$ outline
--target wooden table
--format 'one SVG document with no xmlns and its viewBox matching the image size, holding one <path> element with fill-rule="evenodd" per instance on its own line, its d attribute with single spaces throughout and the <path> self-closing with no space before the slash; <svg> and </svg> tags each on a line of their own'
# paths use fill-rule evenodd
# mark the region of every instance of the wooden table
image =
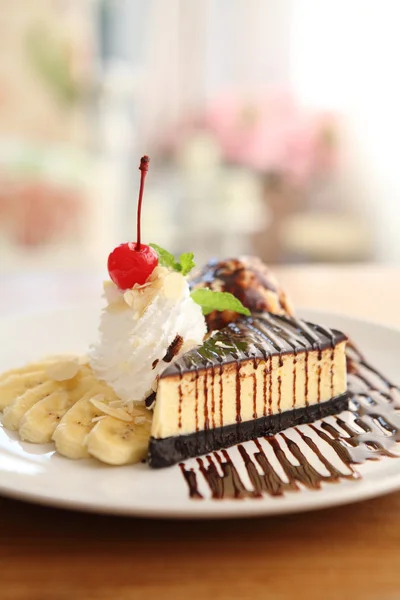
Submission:
<svg viewBox="0 0 400 600">
<path fill-rule="evenodd" d="M 253 598 L 328 600 L 394 600 L 400 598 L 400 491 L 384 497 L 350 506 L 291 516 L 220 522 L 167 522 L 96 516 L 40 507 L 0 498 L 0 600 L 114 600 L 175 598 L 187 600 Z M 290 291 L 296 304 L 327 308 L 399 325 L 400 270 L 375 267 L 298 267 L 279 270 L 281 280 Z M 23 306 L 26 290 L 25 282 L 2 278 L 0 310 L 7 311 L 6 298 L 16 306 Z M 76 296 L 84 286 L 86 294 L 95 293 L 97 284 L 76 278 Z M 57 287 L 64 300 L 62 276 L 57 284 L 42 281 L 42 293 L 47 302 L 46 289 Z M 68 276 L 68 286 L 74 285 L 72 276 Z"/>
</svg>

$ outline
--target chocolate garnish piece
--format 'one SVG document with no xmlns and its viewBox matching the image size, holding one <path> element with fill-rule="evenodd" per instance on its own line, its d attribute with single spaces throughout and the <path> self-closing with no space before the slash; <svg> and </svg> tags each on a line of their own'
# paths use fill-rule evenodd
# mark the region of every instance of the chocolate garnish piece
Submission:
<svg viewBox="0 0 400 600">
<path fill-rule="evenodd" d="M 152 408 L 155 402 L 156 398 L 156 393 L 154 390 L 145 400 L 145 404 L 146 408 Z"/>
<path fill-rule="evenodd" d="M 168 348 L 166 353 L 163 359 L 164 362 L 171 362 L 176 355 L 179 354 L 181 347 L 182 349 L 183 341 L 183 337 L 178 334 Z"/>
</svg>

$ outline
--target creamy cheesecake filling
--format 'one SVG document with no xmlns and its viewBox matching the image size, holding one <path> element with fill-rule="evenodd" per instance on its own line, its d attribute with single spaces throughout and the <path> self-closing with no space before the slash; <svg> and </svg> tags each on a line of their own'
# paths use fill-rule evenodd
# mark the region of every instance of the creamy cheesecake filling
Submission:
<svg viewBox="0 0 400 600">
<path fill-rule="evenodd" d="M 345 393 L 347 387 L 346 372 L 345 339 L 334 346 L 323 349 L 307 350 L 283 354 L 272 354 L 265 359 L 255 358 L 174 374 L 160 379 L 157 394 L 157 400 L 153 415 L 152 437 L 157 439 L 185 435 L 199 431 L 222 427 L 317 404 L 326 402 Z"/>
</svg>

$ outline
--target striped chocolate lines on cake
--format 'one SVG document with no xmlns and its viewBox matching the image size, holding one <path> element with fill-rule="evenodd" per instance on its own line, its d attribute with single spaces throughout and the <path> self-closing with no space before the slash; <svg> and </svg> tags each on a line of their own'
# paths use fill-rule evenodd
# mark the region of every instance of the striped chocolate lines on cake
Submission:
<svg viewBox="0 0 400 600">
<path fill-rule="evenodd" d="M 264 313 L 242 318 L 217 332 L 213 332 L 203 345 L 183 355 L 164 371 L 159 381 L 149 451 L 150 465 L 154 467 L 166 466 L 187 458 L 280 430 L 300 422 L 311 421 L 324 414 L 333 413 L 346 408 L 346 361 L 345 354 L 346 336 L 340 332 L 285 316 Z M 220 405 L 217 414 L 211 397 L 220 389 Z"/>
</svg>

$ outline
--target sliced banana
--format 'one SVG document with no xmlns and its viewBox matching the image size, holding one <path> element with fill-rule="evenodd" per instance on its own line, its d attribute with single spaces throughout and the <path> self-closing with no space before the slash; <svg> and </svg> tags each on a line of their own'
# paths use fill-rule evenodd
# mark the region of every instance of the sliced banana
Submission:
<svg viewBox="0 0 400 600">
<path fill-rule="evenodd" d="M 12 375 L 22 375 L 34 372 L 40 370 L 45 369 L 48 365 L 62 361 L 63 362 L 75 360 L 79 361 L 80 364 L 85 365 L 88 359 L 85 357 L 81 357 L 73 355 L 56 355 L 43 358 L 40 362 L 35 362 L 26 364 L 25 366 L 11 369 L 1 374 L 0 375 L 0 383 L 6 380 Z"/>
<path fill-rule="evenodd" d="M 143 417 L 146 417 L 143 422 L 136 423 L 135 421 L 142 421 L 141 417 L 134 417 L 132 421 L 128 422 L 108 416 L 98 422 L 86 437 L 86 446 L 89 454 L 106 463 L 113 465 L 120 465 L 136 463 L 147 457 L 151 425 L 151 421 L 147 409 L 143 408 Z"/>
<path fill-rule="evenodd" d="M 37 403 L 57 391 L 61 391 L 60 385 L 53 381 L 48 380 L 28 390 L 13 401 L 10 405 L 5 408 L 3 418 L 3 425 L 10 430 L 18 430 L 20 425 L 21 420 L 27 411 L 28 411 Z"/>
<path fill-rule="evenodd" d="M 147 456 L 151 425 L 151 415 L 144 406 L 123 405 L 113 391 L 104 383 L 96 379 L 85 358 L 73 356 L 53 356 L 17 369 L 13 369 L 0 376 L 0 411 L 4 409 L 3 422 L 4 426 L 12 430 L 17 430 L 22 440 L 37 443 L 47 443 L 53 440 L 59 453 L 74 459 L 93 456 L 104 462 L 114 465 L 120 465 L 138 462 Z"/>
<path fill-rule="evenodd" d="M 69 410 L 76 400 L 64 390 L 54 393 L 38 402 L 29 410 L 22 417 L 18 431 L 22 440 L 34 443 L 49 443 L 55 430 L 63 415 Z"/>
<path fill-rule="evenodd" d="M 60 414 L 63 414 L 70 404 L 71 398 L 65 390 L 53 392 L 53 393 L 38 402 L 29 410 L 22 417 L 18 431 L 21 439 L 25 441 L 36 443 L 48 443 L 51 439 L 52 434 L 60 419 Z"/>
<path fill-rule="evenodd" d="M 90 456 L 85 444 L 85 440 L 88 434 L 95 424 L 92 420 L 97 418 L 102 414 L 90 400 L 97 394 L 103 391 L 103 387 L 99 386 L 89 391 L 68 410 L 59 423 L 54 432 L 52 438 L 59 453 L 71 459 L 78 459 Z"/>
<path fill-rule="evenodd" d="M 20 421 L 18 430 L 20 436 L 23 440 L 35 443 L 49 443 L 57 426 L 62 418 L 70 409 L 88 390 L 92 389 L 94 380 L 93 376 L 89 375 L 81 378 L 73 385 L 71 381 L 65 382 L 61 394 L 53 394 L 41 399 L 25 412 Z M 69 385 L 71 389 L 66 389 Z"/>
<path fill-rule="evenodd" d="M 17 398 L 26 392 L 28 389 L 33 388 L 47 381 L 46 373 L 44 369 L 41 369 L 21 374 L 14 374 L 9 376 L 4 380 L 0 382 L 0 411 L 4 410 L 9 405 Z"/>
</svg>

